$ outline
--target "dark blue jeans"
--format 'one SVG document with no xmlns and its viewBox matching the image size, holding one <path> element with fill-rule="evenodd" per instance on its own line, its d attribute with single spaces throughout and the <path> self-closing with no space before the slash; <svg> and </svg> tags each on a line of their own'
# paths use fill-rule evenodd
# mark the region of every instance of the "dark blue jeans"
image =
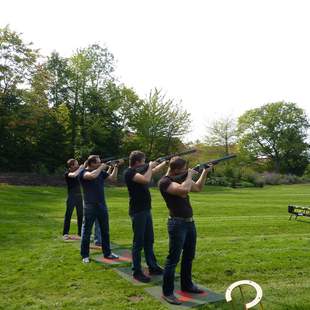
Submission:
<svg viewBox="0 0 310 310">
<path fill-rule="evenodd" d="M 71 219 L 74 208 L 76 208 L 77 217 L 78 229 L 78 235 L 81 236 L 81 232 L 83 217 L 83 206 L 82 195 L 79 193 L 69 193 L 68 196 L 66 203 L 66 211 L 64 219 L 63 235 L 68 234 L 69 234 L 70 226 Z"/>
<path fill-rule="evenodd" d="M 169 219 L 168 222 L 169 246 L 169 253 L 166 260 L 164 273 L 163 278 L 163 294 L 166 296 L 173 294 L 174 288 L 175 270 L 178 263 L 182 253 L 181 268 L 181 289 L 185 289 L 193 287 L 192 276 L 192 262 L 195 256 L 196 240 L 196 230 L 194 222 L 186 222 L 182 220 L 178 219 Z"/>
<path fill-rule="evenodd" d="M 108 210 L 105 204 L 85 204 L 84 209 L 84 215 L 83 230 L 81 246 L 81 256 L 84 258 L 89 256 L 89 250 L 90 238 L 93 224 L 97 218 L 100 226 L 102 243 L 102 250 L 104 255 L 110 255 L 111 253 L 110 245 L 109 226 L 109 221 Z"/>
<path fill-rule="evenodd" d="M 131 217 L 132 223 L 133 236 L 132 255 L 133 265 L 132 269 L 134 274 L 142 273 L 141 264 L 141 252 L 143 248 L 144 251 L 146 262 L 149 268 L 157 268 L 157 263 L 156 258 L 153 251 L 154 237 L 152 217 L 150 209 L 133 214 Z"/>
<path fill-rule="evenodd" d="M 95 223 L 94 238 L 94 242 L 97 246 L 97 244 L 101 244 L 102 243 L 101 232 L 99 222 L 96 218 Z"/>
</svg>

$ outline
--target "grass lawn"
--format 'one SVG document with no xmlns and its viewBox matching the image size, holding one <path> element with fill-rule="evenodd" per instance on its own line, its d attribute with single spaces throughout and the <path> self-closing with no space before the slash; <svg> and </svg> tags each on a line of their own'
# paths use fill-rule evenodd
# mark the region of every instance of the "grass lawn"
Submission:
<svg viewBox="0 0 310 310">
<path fill-rule="evenodd" d="M 263 302 L 265 309 L 310 310 L 310 218 L 303 221 L 288 221 L 287 204 L 310 205 L 310 185 L 290 185 L 248 189 L 237 189 L 214 187 L 207 187 L 204 192 L 191 195 L 198 233 L 197 250 L 193 268 L 193 276 L 196 281 L 214 291 L 223 293 L 232 282 L 243 279 L 249 279 L 261 284 L 264 293 Z M 110 269 L 94 263 L 82 265 L 78 247 L 71 243 L 64 243 L 61 239 L 66 193 L 65 188 L 42 187 L 21 187 L 0 185 L 0 309 L 168 309 L 144 292 L 143 288 L 133 286 Z M 128 214 L 128 197 L 126 188 L 107 188 L 106 193 L 110 216 L 111 241 L 125 246 L 131 243 L 131 226 Z M 160 264 L 164 263 L 168 246 L 166 225 L 167 209 L 158 191 L 152 189 L 155 238 L 155 250 Z M 232 309 L 224 304 L 207 306 L 203 309 Z M 71 233 L 76 233 L 75 221 L 71 227 Z"/>
</svg>

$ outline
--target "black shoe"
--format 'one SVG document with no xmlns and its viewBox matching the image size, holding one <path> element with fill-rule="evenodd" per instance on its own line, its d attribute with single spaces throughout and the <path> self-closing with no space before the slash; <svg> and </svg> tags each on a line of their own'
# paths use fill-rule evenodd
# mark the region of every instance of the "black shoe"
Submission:
<svg viewBox="0 0 310 310">
<path fill-rule="evenodd" d="M 184 292 L 195 294 L 200 294 L 204 292 L 205 291 L 199 288 L 195 285 L 194 285 L 190 288 L 182 288 L 181 290 Z"/>
<path fill-rule="evenodd" d="M 166 301 L 171 304 L 177 305 L 181 305 L 183 303 L 179 301 L 174 294 L 172 294 L 167 296 L 163 295 L 162 294 L 162 298 Z"/>
<path fill-rule="evenodd" d="M 133 274 L 133 278 L 138 281 L 144 283 L 149 283 L 151 280 L 151 278 L 145 275 L 141 272 L 142 273 Z"/>
<path fill-rule="evenodd" d="M 164 270 L 159 266 L 155 267 L 157 268 L 149 268 L 149 275 L 162 275 Z"/>
<path fill-rule="evenodd" d="M 109 259 L 118 259 L 119 257 L 119 256 L 113 253 L 108 254 L 110 255 L 104 255 L 104 258 Z"/>
</svg>

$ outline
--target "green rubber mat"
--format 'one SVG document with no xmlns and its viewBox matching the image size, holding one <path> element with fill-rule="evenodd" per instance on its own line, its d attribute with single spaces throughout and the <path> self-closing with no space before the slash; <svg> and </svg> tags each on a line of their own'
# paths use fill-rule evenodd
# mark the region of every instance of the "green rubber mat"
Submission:
<svg viewBox="0 0 310 310">
<path fill-rule="evenodd" d="M 148 283 L 144 283 L 140 282 L 133 278 L 132 273 L 132 268 L 130 267 L 117 267 L 119 268 L 115 268 L 115 271 L 123 278 L 129 281 L 130 282 L 134 285 L 147 285 L 152 284 L 150 285 L 158 284 L 162 282 L 162 275 L 149 275 L 148 268 L 146 267 L 143 268 L 143 273 L 151 278 L 151 281 Z"/>
<path fill-rule="evenodd" d="M 172 309 L 179 309 L 186 308 L 199 307 L 206 304 L 220 302 L 224 301 L 225 299 L 224 295 L 216 293 L 200 285 L 197 286 L 205 291 L 200 294 L 192 294 L 181 291 L 179 283 L 175 283 L 175 289 L 174 293 L 178 300 L 183 303 L 180 305 L 174 305 L 170 304 L 163 299 L 162 298 L 162 287 L 160 286 L 149 287 L 143 289 L 155 298 L 160 301 L 168 307 Z"/>
</svg>

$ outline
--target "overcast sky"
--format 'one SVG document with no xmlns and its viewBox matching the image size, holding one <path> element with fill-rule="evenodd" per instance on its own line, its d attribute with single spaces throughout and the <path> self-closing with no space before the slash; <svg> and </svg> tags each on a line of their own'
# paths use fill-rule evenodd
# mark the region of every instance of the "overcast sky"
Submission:
<svg viewBox="0 0 310 310">
<path fill-rule="evenodd" d="M 296 103 L 310 113 L 310 1 L 294 0 L 290 1 L 282 0 L 190 0 L 186 1 L 176 0 L 90 0 L 86 1 L 76 0 L 26 0 L 0 0 L 0 26 L 10 25 L 11 29 L 23 33 L 24 40 L 34 42 L 44 56 L 56 49 L 62 56 L 70 56 L 76 48 L 85 47 L 93 43 L 105 44 L 117 59 L 117 75 L 120 81 L 134 88 L 142 98 L 154 87 L 162 89 L 169 97 L 181 102 L 192 115 L 192 133 L 185 138 L 194 140 L 203 137 L 206 133 L 205 127 L 208 122 L 229 115 L 236 117 L 249 109 L 257 107 L 269 102 L 284 100 Z"/>
</svg>

